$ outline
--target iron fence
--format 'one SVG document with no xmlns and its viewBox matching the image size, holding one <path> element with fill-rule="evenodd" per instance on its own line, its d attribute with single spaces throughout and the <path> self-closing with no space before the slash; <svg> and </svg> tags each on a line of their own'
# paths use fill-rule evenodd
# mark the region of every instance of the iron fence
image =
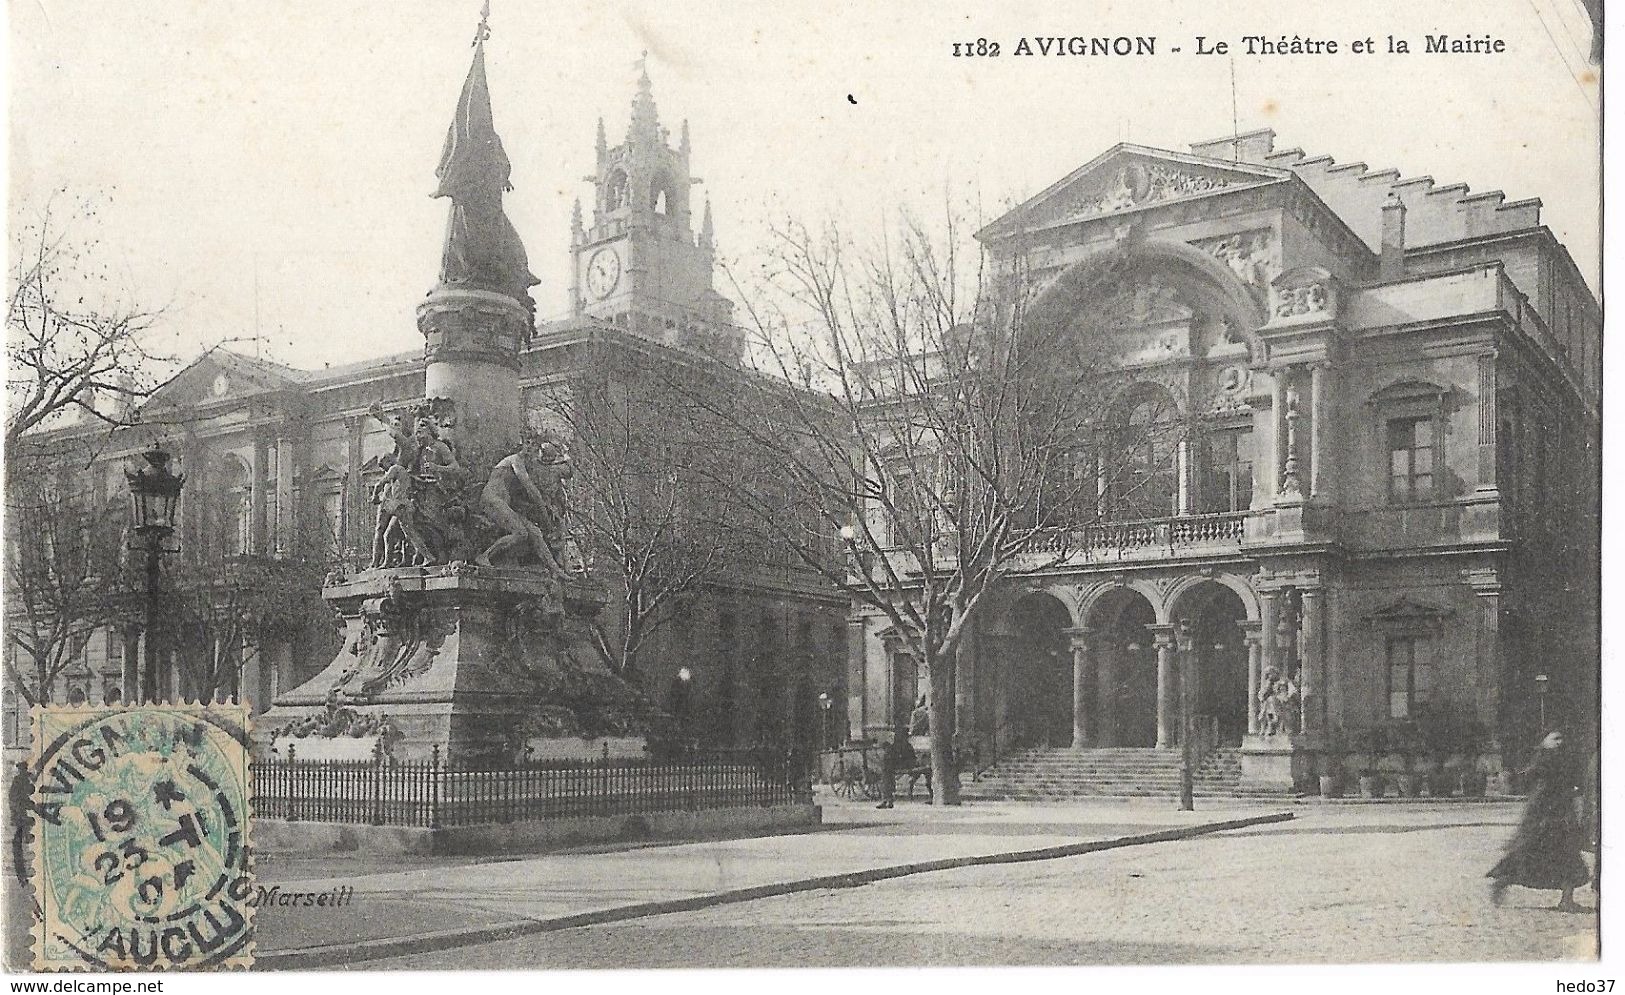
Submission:
<svg viewBox="0 0 1625 995">
<path fill-rule="evenodd" d="M 429 761 L 396 761 L 386 757 L 353 761 L 272 760 L 252 763 L 255 816 L 265 818 L 431 828 L 596 816 L 636 815 L 709 809 L 780 805 L 810 800 L 810 785 L 803 758 L 777 751 L 715 751 L 666 759 L 549 760 L 499 767 L 455 767 L 443 763 L 437 751 Z"/>
</svg>

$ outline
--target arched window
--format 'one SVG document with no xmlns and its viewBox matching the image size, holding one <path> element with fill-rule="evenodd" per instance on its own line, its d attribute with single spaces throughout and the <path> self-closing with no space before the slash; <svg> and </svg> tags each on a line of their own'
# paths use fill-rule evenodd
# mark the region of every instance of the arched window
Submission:
<svg viewBox="0 0 1625 995">
<path fill-rule="evenodd" d="M 236 455 L 226 454 L 220 464 L 219 512 L 217 517 L 219 532 L 225 545 L 225 555 L 249 555 L 253 552 L 252 477 L 248 465 Z"/>
<path fill-rule="evenodd" d="M 322 466 L 311 475 L 310 486 L 319 516 L 315 526 L 317 534 L 310 537 L 320 546 L 320 552 L 335 561 L 344 552 L 345 538 L 344 478 L 337 470 L 329 466 Z"/>
<path fill-rule="evenodd" d="M 1180 415 L 1172 397 L 1166 389 L 1154 384 L 1139 384 L 1130 389 L 1117 413 L 1108 450 L 1105 454 L 1104 505 L 1107 518 L 1126 520 L 1170 517 L 1178 513 L 1177 449 L 1181 431 Z"/>
<path fill-rule="evenodd" d="M 656 175 L 651 184 L 650 193 L 650 207 L 658 214 L 664 215 L 675 213 L 676 205 L 675 188 L 669 177 L 661 173 Z"/>
<path fill-rule="evenodd" d="M 614 170 L 605 180 L 604 207 L 605 211 L 614 211 L 626 205 L 628 200 L 627 193 L 628 183 L 626 174 L 620 170 Z"/>
</svg>

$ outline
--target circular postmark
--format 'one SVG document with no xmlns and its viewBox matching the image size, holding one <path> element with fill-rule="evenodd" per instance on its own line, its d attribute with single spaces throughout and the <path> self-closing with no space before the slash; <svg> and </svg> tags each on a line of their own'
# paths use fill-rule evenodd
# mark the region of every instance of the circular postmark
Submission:
<svg viewBox="0 0 1625 995">
<path fill-rule="evenodd" d="M 31 767 L 32 884 L 36 906 L 34 965 L 36 969 L 82 968 L 179 970 L 251 965 L 252 957 L 251 881 L 248 836 L 250 785 L 246 716 L 240 707 L 153 704 L 104 709 L 46 708 L 35 711 L 36 760 Z"/>
</svg>

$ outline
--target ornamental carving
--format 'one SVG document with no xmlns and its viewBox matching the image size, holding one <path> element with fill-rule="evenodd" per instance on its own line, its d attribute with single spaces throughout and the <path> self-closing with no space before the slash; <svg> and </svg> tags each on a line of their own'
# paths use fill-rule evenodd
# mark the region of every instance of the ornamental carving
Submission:
<svg viewBox="0 0 1625 995">
<path fill-rule="evenodd" d="M 1302 287 L 1281 289 L 1275 310 L 1276 316 L 1282 318 L 1314 313 L 1323 312 L 1327 309 L 1328 295 L 1326 288 L 1323 284 L 1315 283 Z"/>
<path fill-rule="evenodd" d="M 272 739 L 288 739 L 320 738 L 324 739 L 376 737 L 382 745 L 398 739 L 400 734 L 389 717 L 381 713 L 363 713 L 344 705 L 342 695 L 335 689 L 327 698 L 324 711 L 299 718 L 286 723 L 273 732 Z"/>
<path fill-rule="evenodd" d="M 448 633 L 425 611 L 407 599 L 397 579 L 391 578 L 384 595 L 362 601 L 360 634 L 350 647 L 350 654 L 356 658 L 355 665 L 343 672 L 331 690 L 332 694 L 348 698 L 369 699 L 388 689 L 400 686 L 429 670 Z"/>
<path fill-rule="evenodd" d="M 1261 292 L 1265 290 L 1275 275 L 1278 265 L 1275 258 L 1273 233 L 1266 229 L 1235 233 L 1221 237 L 1199 240 L 1192 243 L 1224 264 L 1240 281 L 1251 289 Z"/>
<path fill-rule="evenodd" d="M 1164 165 L 1129 161 L 1114 172 L 1104 188 L 1083 193 L 1066 202 L 1058 211 L 1064 217 L 1103 215 L 1162 201 L 1208 192 L 1229 186 L 1231 181 L 1223 177 L 1204 175 L 1177 170 Z"/>
<path fill-rule="evenodd" d="M 1252 382 L 1252 372 L 1246 364 L 1234 363 L 1218 370 L 1215 377 L 1214 388 L 1205 411 L 1209 417 L 1222 417 L 1244 413 L 1250 410 L 1247 403 L 1247 394 Z"/>
</svg>

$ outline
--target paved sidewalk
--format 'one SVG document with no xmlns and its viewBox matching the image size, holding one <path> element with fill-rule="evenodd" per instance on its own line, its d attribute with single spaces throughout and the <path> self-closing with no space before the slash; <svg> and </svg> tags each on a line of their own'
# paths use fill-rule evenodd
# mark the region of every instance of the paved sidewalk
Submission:
<svg viewBox="0 0 1625 995">
<path fill-rule="evenodd" d="M 842 887 L 920 871 L 998 861 L 1036 859 L 1183 836 L 1226 824 L 1279 816 L 1280 807 L 1225 803 L 1184 814 L 1165 805 L 1102 803 L 1039 806 L 989 802 L 944 809 L 901 801 L 896 809 L 878 812 L 871 804 L 845 804 L 824 796 L 825 827 L 815 832 L 747 839 L 658 844 L 487 861 L 357 859 L 349 862 L 268 860 L 262 864 L 258 884 L 285 894 L 353 888 L 353 899 L 341 907 L 265 906 L 256 912 L 258 960 L 262 967 L 320 967 L 417 950 L 433 949 L 820 887 Z"/>
</svg>

